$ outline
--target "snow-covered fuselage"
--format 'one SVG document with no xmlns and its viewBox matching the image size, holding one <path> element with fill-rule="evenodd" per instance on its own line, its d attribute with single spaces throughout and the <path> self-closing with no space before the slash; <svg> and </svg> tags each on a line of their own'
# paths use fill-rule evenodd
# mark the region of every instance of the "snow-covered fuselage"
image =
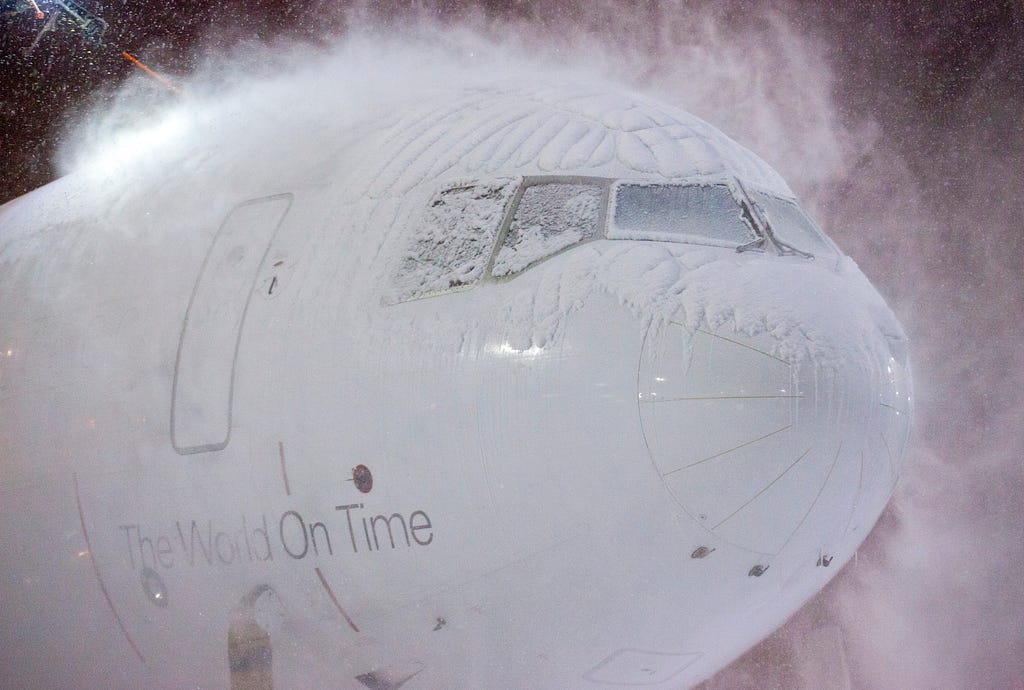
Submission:
<svg viewBox="0 0 1024 690">
<path fill-rule="evenodd" d="M 244 686 L 272 679 L 278 687 L 682 687 L 709 676 L 781 624 L 850 559 L 890 497 L 909 431 L 910 397 L 904 336 L 896 320 L 860 271 L 798 213 L 786 184 L 762 161 L 692 115 L 635 96 L 571 87 L 451 92 L 363 121 L 241 145 L 167 147 L 127 165 L 79 172 L 0 208 L 0 646 L 0 684 L 12 687 Z"/>
</svg>

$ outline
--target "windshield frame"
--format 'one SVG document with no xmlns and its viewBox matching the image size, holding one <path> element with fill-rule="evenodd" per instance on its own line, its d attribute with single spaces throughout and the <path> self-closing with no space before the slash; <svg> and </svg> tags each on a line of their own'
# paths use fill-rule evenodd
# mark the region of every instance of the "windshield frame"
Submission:
<svg viewBox="0 0 1024 690">
<path fill-rule="evenodd" d="M 795 197 L 782 195 L 777 193 L 756 188 L 750 189 L 751 195 L 744 187 L 744 193 L 749 199 L 765 228 L 768 236 L 775 245 L 779 255 L 795 255 L 813 259 L 820 255 L 809 251 L 812 248 L 803 249 L 788 242 L 775 234 L 771 225 L 772 221 L 769 209 L 765 209 L 754 195 L 755 194 L 772 198 L 783 203 L 792 205 L 808 225 L 810 229 L 824 246 L 827 252 L 821 256 L 826 259 L 838 259 L 843 255 L 838 246 L 821 228 L 809 213 L 807 213 Z"/>
</svg>

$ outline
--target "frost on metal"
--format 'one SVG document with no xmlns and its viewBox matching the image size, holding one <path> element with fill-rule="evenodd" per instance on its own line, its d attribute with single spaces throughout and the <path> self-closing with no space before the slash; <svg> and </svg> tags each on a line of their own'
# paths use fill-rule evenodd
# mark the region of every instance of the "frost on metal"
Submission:
<svg viewBox="0 0 1024 690">
<path fill-rule="evenodd" d="M 753 241 L 755 237 L 749 225 L 742 219 L 741 208 L 725 184 L 695 184 L 683 185 L 646 183 L 648 184 L 621 184 L 615 191 L 612 229 L 611 236 L 635 239 L 690 241 L 698 243 L 723 243 L 734 246 Z"/>
<path fill-rule="evenodd" d="M 547 183 L 529 186 L 522 195 L 504 242 L 497 255 L 492 272 L 496 276 L 506 276 L 522 270 L 532 263 L 586 239 L 592 238 L 600 233 L 600 209 L 603 189 L 599 186 L 592 184 Z"/>
<path fill-rule="evenodd" d="M 791 197 L 792 193 L 780 176 L 761 159 L 704 121 L 686 112 L 630 93 L 615 93 L 582 84 L 544 88 L 535 84 L 518 86 L 513 83 L 503 90 L 492 86 L 474 88 L 458 87 L 440 97 L 413 104 L 387 134 L 381 151 L 374 151 L 384 164 L 370 176 L 367 192 L 373 198 L 406 191 L 442 176 L 465 178 L 477 176 L 585 174 L 613 178 L 679 179 L 697 176 L 722 175 L 736 176 L 751 186 Z"/>
<path fill-rule="evenodd" d="M 458 184 L 438 192 L 429 202 L 418 222 L 414 222 L 408 252 L 402 257 L 400 270 L 396 282 L 396 299 L 400 301 L 475 283 L 482 276 L 496 239 L 507 205 L 520 182 L 515 177 L 495 180 Z"/>
</svg>

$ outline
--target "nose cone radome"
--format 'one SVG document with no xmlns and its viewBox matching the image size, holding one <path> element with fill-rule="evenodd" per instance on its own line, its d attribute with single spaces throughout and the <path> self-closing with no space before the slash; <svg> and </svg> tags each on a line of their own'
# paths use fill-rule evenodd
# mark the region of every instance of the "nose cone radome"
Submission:
<svg viewBox="0 0 1024 690">
<path fill-rule="evenodd" d="M 899 473 L 910 427 L 911 395 L 905 343 L 898 325 L 877 294 L 855 268 L 844 273 L 804 267 L 785 277 L 794 290 L 781 289 L 779 276 L 749 281 L 743 289 L 753 290 L 745 310 L 737 309 L 726 319 L 707 319 L 714 305 L 700 305 L 705 317 L 697 324 L 687 323 L 685 313 L 678 320 L 652 326 L 644 346 L 638 379 L 640 416 L 651 456 L 670 493 L 697 523 L 719 540 L 760 554 L 773 555 L 798 544 L 835 553 L 861 540 L 887 502 Z"/>
</svg>

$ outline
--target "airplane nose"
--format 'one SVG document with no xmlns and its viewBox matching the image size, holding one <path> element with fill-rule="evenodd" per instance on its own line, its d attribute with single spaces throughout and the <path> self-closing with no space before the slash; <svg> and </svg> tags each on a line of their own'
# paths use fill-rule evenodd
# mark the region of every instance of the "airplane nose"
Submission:
<svg viewBox="0 0 1024 690">
<path fill-rule="evenodd" d="M 898 476 L 910 428 L 911 396 L 906 349 L 900 328 L 878 295 L 857 272 L 857 281 L 820 270 L 805 272 L 799 293 L 782 306 L 768 304 L 779 291 L 755 291 L 746 321 L 738 325 L 736 312 L 717 327 L 687 323 L 685 318 L 652 326 L 645 341 L 638 375 L 640 416 L 650 455 L 669 492 L 694 521 L 718 539 L 759 554 L 774 555 L 793 543 L 838 550 L 852 534 L 863 538 L 887 502 Z"/>
</svg>

